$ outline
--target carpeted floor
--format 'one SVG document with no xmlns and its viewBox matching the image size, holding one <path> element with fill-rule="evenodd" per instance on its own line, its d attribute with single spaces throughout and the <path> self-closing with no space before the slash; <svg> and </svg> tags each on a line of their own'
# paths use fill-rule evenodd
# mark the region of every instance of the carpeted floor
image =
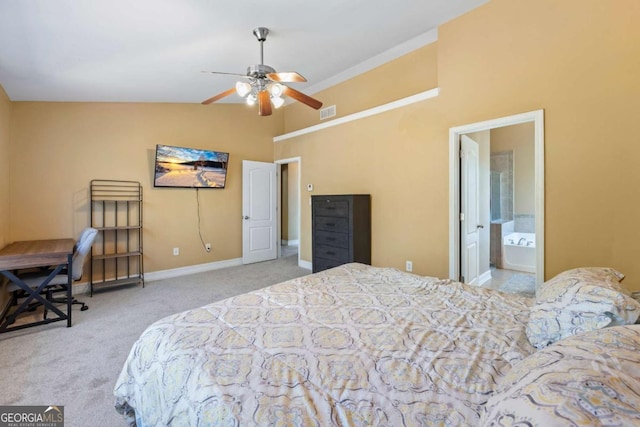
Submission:
<svg viewBox="0 0 640 427">
<path fill-rule="evenodd" d="M 92 297 L 80 296 L 91 308 L 83 312 L 74 307 L 72 328 L 65 328 L 66 321 L 0 335 L 0 405 L 65 405 L 65 427 L 108 426 L 125 426 L 124 422 L 113 406 L 113 387 L 132 345 L 146 327 L 155 321 L 172 314 L 310 273 L 297 266 L 297 255 L 278 260 L 218 270 L 170 279 L 147 282 L 145 287 L 126 287 L 98 292 Z"/>
</svg>

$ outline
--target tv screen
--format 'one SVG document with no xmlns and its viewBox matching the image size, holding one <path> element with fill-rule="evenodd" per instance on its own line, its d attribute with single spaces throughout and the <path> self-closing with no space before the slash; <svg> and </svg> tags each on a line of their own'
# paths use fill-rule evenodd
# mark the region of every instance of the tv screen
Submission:
<svg viewBox="0 0 640 427">
<path fill-rule="evenodd" d="M 156 148 L 154 187 L 204 188 L 225 188 L 229 153 L 216 151 L 162 145 L 158 144 Z"/>
</svg>

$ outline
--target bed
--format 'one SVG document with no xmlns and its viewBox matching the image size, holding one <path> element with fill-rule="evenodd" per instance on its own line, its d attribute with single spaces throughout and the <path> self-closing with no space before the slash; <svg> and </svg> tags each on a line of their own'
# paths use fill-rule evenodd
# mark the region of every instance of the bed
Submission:
<svg viewBox="0 0 640 427">
<path fill-rule="evenodd" d="M 557 334 L 557 330 L 529 322 L 533 309 L 541 301 L 431 277 L 423 277 L 388 268 L 373 267 L 354 263 L 292 280 L 170 316 L 151 325 L 134 344 L 115 387 L 116 408 L 132 426 L 242 426 L 253 425 L 338 426 L 513 425 L 554 425 L 531 421 L 527 395 L 527 373 L 553 365 L 550 360 L 566 362 L 571 358 L 531 360 L 558 345 L 543 339 L 532 343 L 531 335 Z M 633 407 L 639 407 L 640 375 L 626 364 L 625 419 L 640 420 Z M 590 335 L 587 326 L 600 333 L 604 320 L 598 319 L 555 341 Z M 640 312 L 630 297 L 618 314 L 626 318 L 621 324 L 633 323 Z M 545 413 L 551 406 L 535 403 L 531 411 Z M 521 414 L 512 412 L 513 407 L 526 407 Z M 623 350 L 633 347 L 632 338 Z M 545 386 L 539 379 L 532 383 Z"/>
</svg>

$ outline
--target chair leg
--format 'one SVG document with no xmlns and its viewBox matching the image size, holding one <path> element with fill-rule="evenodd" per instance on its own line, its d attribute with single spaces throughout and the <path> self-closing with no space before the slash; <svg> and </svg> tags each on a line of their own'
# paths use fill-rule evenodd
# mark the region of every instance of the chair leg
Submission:
<svg viewBox="0 0 640 427">
<path fill-rule="evenodd" d="M 47 299 L 52 302 L 58 303 L 62 303 L 66 304 L 68 299 L 64 298 L 54 298 L 53 296 L 53 292 L 51 291 L 47 291 Z M 79 301 L 75 298 L 72 298 L 71 304 L 74 305 L 79 305 L 81 306 L 80 310 L 85 311 L 89 309 L 89 308 L 86 304 L 86 303 Z M 46 318 L 46 313 L 47 315 L 46 307 L 45 309 L 45 320 Z"/>
<path fill-rule="evenodd" d="M 89 308 L 86 304 L 86 303 L 79 301 L 74 298 L 72 301 L 72 304 L 82 305 L 81 306 L 80 310 L 83 311 L 85 311 L 89 309 Z"/>
</svg>

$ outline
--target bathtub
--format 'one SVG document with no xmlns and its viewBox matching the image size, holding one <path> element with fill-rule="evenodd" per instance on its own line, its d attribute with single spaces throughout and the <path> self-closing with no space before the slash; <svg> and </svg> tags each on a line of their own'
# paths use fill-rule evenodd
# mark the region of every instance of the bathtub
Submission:
<svg viewBox="0 0 640 427">
<path fill-rule="evenodd" d="M 503 259 L 503 263 L 502 268 L 507 269 L 532 273 L 536 273 L 536 260 L 535 237 L 534 233 L 516 233 L 507 234 L 503 239 L 502 255 Z"/>
</svg>

